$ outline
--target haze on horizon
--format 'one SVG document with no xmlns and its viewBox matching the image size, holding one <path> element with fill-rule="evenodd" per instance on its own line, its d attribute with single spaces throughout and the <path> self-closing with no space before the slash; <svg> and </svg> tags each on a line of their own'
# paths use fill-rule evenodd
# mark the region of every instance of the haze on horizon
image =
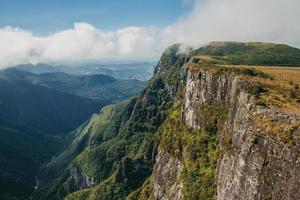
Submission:
<svg viewBox="0 0 300 200">
<path fill-rule="evenodd" d="M 202 45 L 214 40 L 233 41 L 258 41 L 282 43 L 288 44 L 300 48 L 300 26 L 296 23 L 300 16 L 300 0 L 294 0 L 192 0 L 171 0 L 150 2 L 145 0 L 136 0 L 116 1 L 107 3 L 112 1 L 90 1 L 89 4 L 76 2 L 72 5 L 73 1 L 66 0 L 62 5 L 56 1 L 52 1 L 40 3 L 36 0 L 29 0 L 26 5 L 20 1 L 8 1 L 0 0 L 1 10 L 0 19 L 0 68 L 4 68 L 18 64 L 44 62 L 59 63 L 70 62 L 74 63 L 107 60 L 157 60 L 164 49 L 174 43 L 182 43 L 192 46 Z"/>
</svg>

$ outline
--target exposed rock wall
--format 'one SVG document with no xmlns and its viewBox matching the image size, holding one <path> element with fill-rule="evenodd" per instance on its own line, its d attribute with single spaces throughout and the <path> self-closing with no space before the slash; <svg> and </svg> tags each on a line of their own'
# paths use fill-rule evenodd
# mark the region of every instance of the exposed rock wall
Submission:
<svg viewBox="0 0 300 200">
<path fill-rule="evenodd" d="M 179 178 L 182 168 L 182 164 L 176 159 L 172 157 L 167 153 L 160 151 L 156 157 L 156 165 L 154 166 L 153 187 L 153 194 L 155 199 L 166 200 L 170 199 L 175 200 L 180 200 L 182 197 L 182 183 L 181 183 Z"/>
<path fill-rule="evenodd" d="M 237 99 L 241 92 L 241 87 L 245 84 L 243 80 L 239 78 L 233 73 L 226 73 L 218 74 L 211 70 L 203 70 L 195 71 L 189 70 L 188 66 L 184 66 L 182 74 L 187 74 L 182 77 L 185 84 L 184 106 L 182 112 L 184 116 L 183 121 L 188 125 L 194 128 L 201 128 L 201 123 L 196 113 L 198 105 L 210 105 L 215 106 L 224 105 L 228 105 L 231 113 L 235 111 L 236 103 Z"/>
<path fill-rule="evenodd" d="M 96 185 L 95 181 L 91 178 L 89 177 L 78 168 L 76 167 L 72 167 L 70 170 L 70 175 L 67 181 L 65 182 L 69 183 L 64 185 L 66 186 L 65 191 L 67 191 L 69 193 L 73 192 L 78 190 L 91 188 Z"/>
<path fill-rule="evenodd" d="M 250 103 L 241 99 L 240 101 L 241 105 L 238 109 L 235 116 L 233 126 L 232 144 L 233 148 L 229 151 L 226 151 L 220 159 L 220 164 L 218 170 L 217 184 L 218 186 L 218 200 L 233 199 L 274 199 L 278 200 L 295 199 L 300 199 L 300 191 L 298 186 L 300 182 L 300 162 L 300 153 L 299 149 L 300 145 L 299 141 L 295 140 L 289 145 L 281 143 L 260 127 L 255 122 L 253 125 L 253 116 L 260 116 L 264 118 L 270 118 L 278 123 L 285 124 L 286 127 L 300 120 L 299 116 L 295 116 L 265 108 L 255 108 L 253 112 L 249 108 Z M 294 130 L 292 134 L 298 134 L 299 130 Z M 286 116 L 285 119 L 281 117 Z"/>
<path fill-rule="evenodd" d="M 193 128 L 201 128 L 203 119 L 199 118 L 197 111 L 199 105 L 216 106 L 222 105 L 227 106 L 229 110 L 227 119 L 218 131 L 221 152 L 218 161 L 218 166 L 216 170 L 217 196 L 217 200 L 238 200 L 243 199 L 252 200 L 264 199 L 293 200 L 300 199 L 300 191 L 299 187 L 300 181 L 300 142 L 296 139 L 300 133 L 299 127 L 292 130 L 288 127 L 295 127 L 300 121 L 300 117 L 296 115 L 272 108 L 257 106 L 255 97 L 247 93 L 248 82 L 236 74 L 231 72 L 226 72 L 219 74 L 212 70 L 201 70 L 195 71 L 191 70 L 187 67 L 183 67 L 182 74 L 182 83 L 185 84 L 185 91 L 182 109 L 182 121 Z M 155 174 L 153 183 L 155 199 L 184 199 L 181 193 L 181 188 L 183 183 L 177 181 L 180 174 L 181 163 L 166 153 L 160 152 L 157 156 L 154 170 Z M 285 133 L 290 130 L 291 143 L 285 144 L 277 139 L 272 132 L 272 128 L 273 124 L 280 125 L 282 129 L 274 129 L 274 131 Z M 270 123 L 263 125 L 260 121 Z"/>
</svg>

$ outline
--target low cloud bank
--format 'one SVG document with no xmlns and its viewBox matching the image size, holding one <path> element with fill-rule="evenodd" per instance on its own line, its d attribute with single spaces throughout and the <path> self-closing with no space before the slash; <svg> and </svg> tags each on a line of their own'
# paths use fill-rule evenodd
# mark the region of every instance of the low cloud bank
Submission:
<svg viewBox="0 0 300 200">
<path fill-rule="evenodd" d="M 167 28 L 162 32 L 168 43 L 175 41 L 191 45 L 195 45 L 205 43 L 209 41 L 259 41 L 285 43 L 300 47 L 300 28 L 299 24 L 300 14 L 299 10 L 300 6 L 300 0 L 200 0 L 195 3 L 194 8 L 187 16 Z"/>
<path fill-rule="evenodd" d="M 11 27 L 7 27 L 0 29 L 0 68 L 11 66 L 22 63 L 53 62 L 66 62 L 70 61 L 74 62 L 78 61 L 82 62 L 83 61 L 107 59 L 140 59 L 138 60 L 153 58 L 157 57 L 159 51 L 156 48 L 156 43 L 157 31 L 155 28 L 133 27 L 126 27 L 126 28 L 114 31 L 104 31 L 86 23 L 75 23 L 74 28 L 55 33 L 46 37 L 38 37 L 27 31 Z"/>
</svg>

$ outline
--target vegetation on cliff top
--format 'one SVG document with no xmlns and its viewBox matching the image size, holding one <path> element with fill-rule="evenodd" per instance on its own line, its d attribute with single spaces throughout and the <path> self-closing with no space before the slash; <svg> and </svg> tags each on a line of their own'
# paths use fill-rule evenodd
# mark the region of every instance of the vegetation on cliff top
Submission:
<svg viewBox="0 0 300 200">
<path fill-rule="evenodd" d="M 300 66 L 300 50 L 296 48 L 291 47 L 287 45 L 279 44 L 267 43 L 251 42 L 247 43 L 229 42 L 212 42 L 210 45 L 193 50 L 191 54 L 196 57 L 195 59 L 202 62 L 212 64 L 218 64 L 241 65 L 245 65 L 268 66 Z"/>
</svg>

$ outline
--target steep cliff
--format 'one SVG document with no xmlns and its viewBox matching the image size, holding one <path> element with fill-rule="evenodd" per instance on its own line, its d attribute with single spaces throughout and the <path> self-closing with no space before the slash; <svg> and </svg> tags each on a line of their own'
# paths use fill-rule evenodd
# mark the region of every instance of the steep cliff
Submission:
<svg viewBox="0 0 300 200">
<path fill-rule="evenodd" d="M 217 199 L 299 199 L 300 192 L 298 188 L 300 168 L 299 161 L 299 147 L 300 143 L 299 136 L 300 115 L 296 111 L 300 104 L 295 105 L 295 110 L 288 112 L 284 110 L 280 107 L 264 100 L 272 89 L 269 85 L 260 83 L 266 79 L 270 79 L 267 75 L 257 78 L 248 77 L 242 74 L 246 71 L 224 70 L 221 74 L 213 69 L 207 70 L 201 70 L 201 66 L 198 72 L 188 70 L 186 78 L 186 89 L 182 112 L 184 122 L 191 127 L 198 129 L 204 129 L 208 130 L 206 126 L 212 127 L 207 123 L 210 119 L 213 111 L 208 108 L 214 109 L 223 107 L 227 109 L 224 120 L 220 123 L 220 118 L 213 126 L 218 138 L 219 144 L 218 163 L 215 172 L 215 177 L 217 193 L 215 193 Z M 285 101 L 291 101 L 286 98 Z"/>
<path fill-rule="evenodd" d="M 175 45 L 166 50 L 157 66 L 153 77 L 140 95 L 126 102 L 105 109 L 96 117 L 98 121 L 89 132 L 89 142 L 75 158 L 70 160 L 56 182 L 51 187 L 47 186 L 47 181 L 42 182 L 41 186 L 47 193 L 46 197 L 37 190 L 35 199 L 61 199 L 65 196 L 67 200 L 122 199 L 156 200 L 241 199 L 300 199 L 300 191 L 297 187 L 300 181 L 300 157 L 299 153 L 300 139 L 300 130 L 299 79 L 290 80 L 278 75 L 278 71 L 267 68 L 231 65 L 239 58 L 239 64 L 255 64 L 256 52 L 263 51 L 268 59 L 257 58 L 258 64 L 273 65 L 275 57 L 280 65 L 292 65 L 291 59 L 285 62 L 284 56 L 290 49 L 293 60 L 297 61 L 300 56 L 299 50 L 279 45 L 259 43 L 214 43 L 195 50 L 182 51 L 180 45 Z M 286 74 L 300 74 L 300 70 L 287 68 Z M 244 52 L 245 47 L 249 53 L 248 58 Z"/>
<path fill-rule="evenodd" d="M 273 89 L 270 85 L 260 85 L 262 81 L 276 81 L 267 75 L 252 69 L 222 68 L 208 68 L 187 63 L 183 68 L 183 86 L 182 95 L 177 106 L 163 125 L 161 137 L 162 137 L 153 172 L 149 182 L 135 193 L 138 194 L 131 199 L 218 199 L 222 200 L 233 199 L 299 199 L 300 191 L 298 187 L 300 168 L 299 141 L 300 125 L 299 105 L 292 99 L 284 98 L 293 105 L 294 109 L 286 110 L 265 100 Z M 184 123 L 187 127 L 182 127 Z"/>
</svg>

